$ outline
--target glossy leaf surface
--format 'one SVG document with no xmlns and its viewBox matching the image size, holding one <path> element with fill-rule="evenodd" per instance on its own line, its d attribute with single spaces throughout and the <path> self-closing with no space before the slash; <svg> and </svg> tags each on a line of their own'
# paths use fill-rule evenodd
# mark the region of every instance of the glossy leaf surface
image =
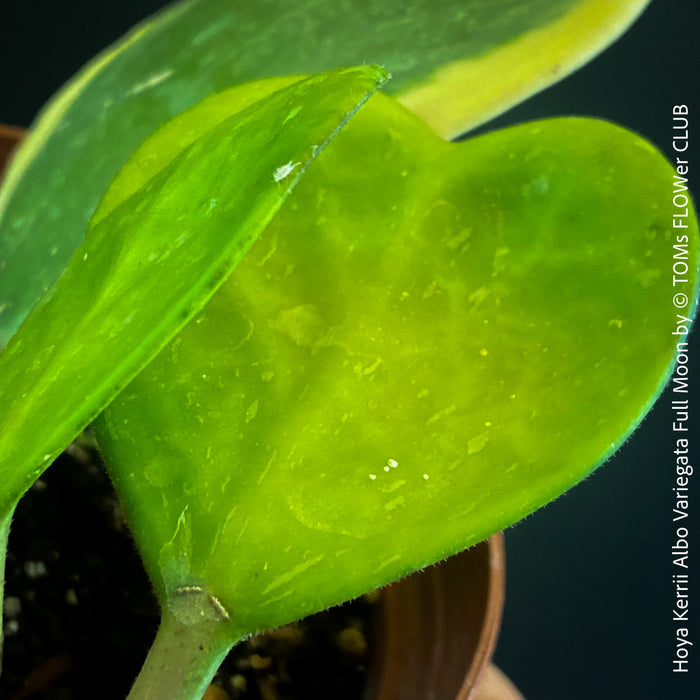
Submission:
<svg viewBox="0 0 700 700">
<path fill-rule="evenodd" d="M 50 462 L 205 303 L 275 213 L 315 156 L 386 77 L 380 69 L 368 67 L 336 71 L 303 80 L 275 93 L 222 121 L 192 142 L 127 200 L 125 192 L 112 203 L 113 210 L 96 218 L 84 242 L 61 277 L 28 318 L 0 357 L 0 467 L 3 485 L 0 506 L 9 509 Z M 167 148 L 170 160 L 183 146 L 180 122 L 158 134 L 151 157 L 159 158 L 158 148 Z M 296 165 L 286 178 L 277 177 L 279 168 L 290 162 Z"/>
<path fill-rule="evenodd" d="M 479 123 L 559 79 L 595 55 L 624 31 L 649 0 L 444 0 L 427 4 L 422 0 L 354 0 L 342 3 L 324 3 L 313 0 L 237 2 L 197 0 L 178 4 L 144 24 L 92 62 L 56 96 L 35 127 L 11 169 L 0 197 L 0 345 L 2 348 L 44 290 L 57 278 L 83 237 L 90 218 L 110 182 L 140 143 L 161 124 L 214 92 L 255 79 L 316 72 L 369 61 L 385 66 L 395 77 L 390 89 L 443 135 L 452 135 Z"/>
<path fill-rule="evenodd" d="M 205 610 L 209 594 L 226 609 L 237 635 L 277 625 L 362 593 L 477 542 L 560 494 L 609 456 L 639 422 L 669 375 L 677 337 L 669 270 L 675 237 L 668 187 L 674 173 L 660 154 L 637 136 L 599 120 L 564 119 L 535 122 L 455 145 L 444 142 L 388 99 L 377 97 L 323 153 L 316 165 L 203 312 L 134 380 L 98 420 L 99 438 L 156 589 L 175 615 L 193 616 L 191 591 L 200 591 Z M 697 226 L 693 221 L 686 250 L 692 271 L 697 271 Z M 685 293 L 697 298 L 697 273 Z"/>
</svg>

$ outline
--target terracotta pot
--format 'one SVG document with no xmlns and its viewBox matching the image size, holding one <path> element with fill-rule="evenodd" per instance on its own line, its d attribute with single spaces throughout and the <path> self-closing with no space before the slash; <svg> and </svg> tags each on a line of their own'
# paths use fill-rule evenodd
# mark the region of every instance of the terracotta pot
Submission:
<svg viewBox="0 0 700 700">
<path fill-rule="evenodd" d="M 490 662 L 500 625 L 504 596 L 505 572 L 504 538 L 500 532 L 488 540 L 460 554 L 386 588 L 380 600 L 376 636 L 376 649 L 371 665 L 364 700 L 521 700 L 522 696 Z M 23 129 L 0 125 L 0 175 L 13 149 L 25 134 Z"/>
<path fill-rule="evenodd" d="M 15 127 L 0 124 L 0 173 L 1 175 L 11 152 L 23 137 L 25 133 L 25 130 Z"/>
<path fill-rule="evenodd" d="M 433 698 L 437 700 L 475 700 L 480 697 L 480 682 L 489 664 L 499 629 L 504 598 L 505 562 L 503 534 L 499 533 L 487 541 L 424 571 L 409 577 L 387 588 L 380 609 L 377 655 L 371 674 L 367 697 L 382 700 L 413 700 Z M 507 700 L 511 696 L 502 695 L 500 700 Z"/>
</svg>

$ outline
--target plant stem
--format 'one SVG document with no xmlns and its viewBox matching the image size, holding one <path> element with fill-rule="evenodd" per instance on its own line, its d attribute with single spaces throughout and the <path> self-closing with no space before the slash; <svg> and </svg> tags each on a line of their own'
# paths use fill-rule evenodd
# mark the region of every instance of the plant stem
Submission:
<svg viewBox="0 0 700 700">
<path fill-rule="evenodd" d="M 198 700 L 202 697 L 223 659 L 235 642 L 232 638 L 230 627 L 217 620 L 206 619 L 187 625 L 179 621 L 168 608 L 164 608 L 160 627 L 150 651 L 127 700 Z"/>
<path fill-rule="evenodd" d="M 14 510 L 13 506 L 0 515 L 0 674 L 2 670 L 3 644 L 3 612 L 4 590 L 5 562 L 6 560 L 7 548 L 10 526 Z"/>
</svg>

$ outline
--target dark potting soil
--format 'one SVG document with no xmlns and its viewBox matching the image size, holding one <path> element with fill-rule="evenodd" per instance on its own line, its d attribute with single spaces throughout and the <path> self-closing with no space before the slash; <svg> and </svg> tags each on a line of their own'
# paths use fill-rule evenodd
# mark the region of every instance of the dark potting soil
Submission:
<svg viewBox="0 0 700 700">
<path fill-rule="evenodd" d="M 74 443 L 41 478 L 19 504 L 13 523 L 6 567 L 3 674 L 0 678 L 0 698 L 7 700 L 123 700 L 143 662 L 159 622 L 158 607 L 131 538 L 122 511 L 94 450 Z M 371 599 L 364 598 L 243 643 L 229 655 L 215 678 L 216 689 L 211 689 L 210 700 L 358 700 L 365 684 L 373 614 Z"/>
</svg>

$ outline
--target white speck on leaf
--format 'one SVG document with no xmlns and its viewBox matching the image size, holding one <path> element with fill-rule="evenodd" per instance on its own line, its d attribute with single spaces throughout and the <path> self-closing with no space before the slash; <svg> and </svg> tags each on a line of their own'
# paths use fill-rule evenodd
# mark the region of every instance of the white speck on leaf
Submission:
<svg viewBox="0 0 700 700">
<path fill-rule="evenodd" d="M 283 180 L 289 176 L 301 163 L 289 161 L 289 162 L 285 164 L 280 166 L 275 170 L 273 174 L 273 178 L 275 182 L 279 182 Z"/>
</svg>

